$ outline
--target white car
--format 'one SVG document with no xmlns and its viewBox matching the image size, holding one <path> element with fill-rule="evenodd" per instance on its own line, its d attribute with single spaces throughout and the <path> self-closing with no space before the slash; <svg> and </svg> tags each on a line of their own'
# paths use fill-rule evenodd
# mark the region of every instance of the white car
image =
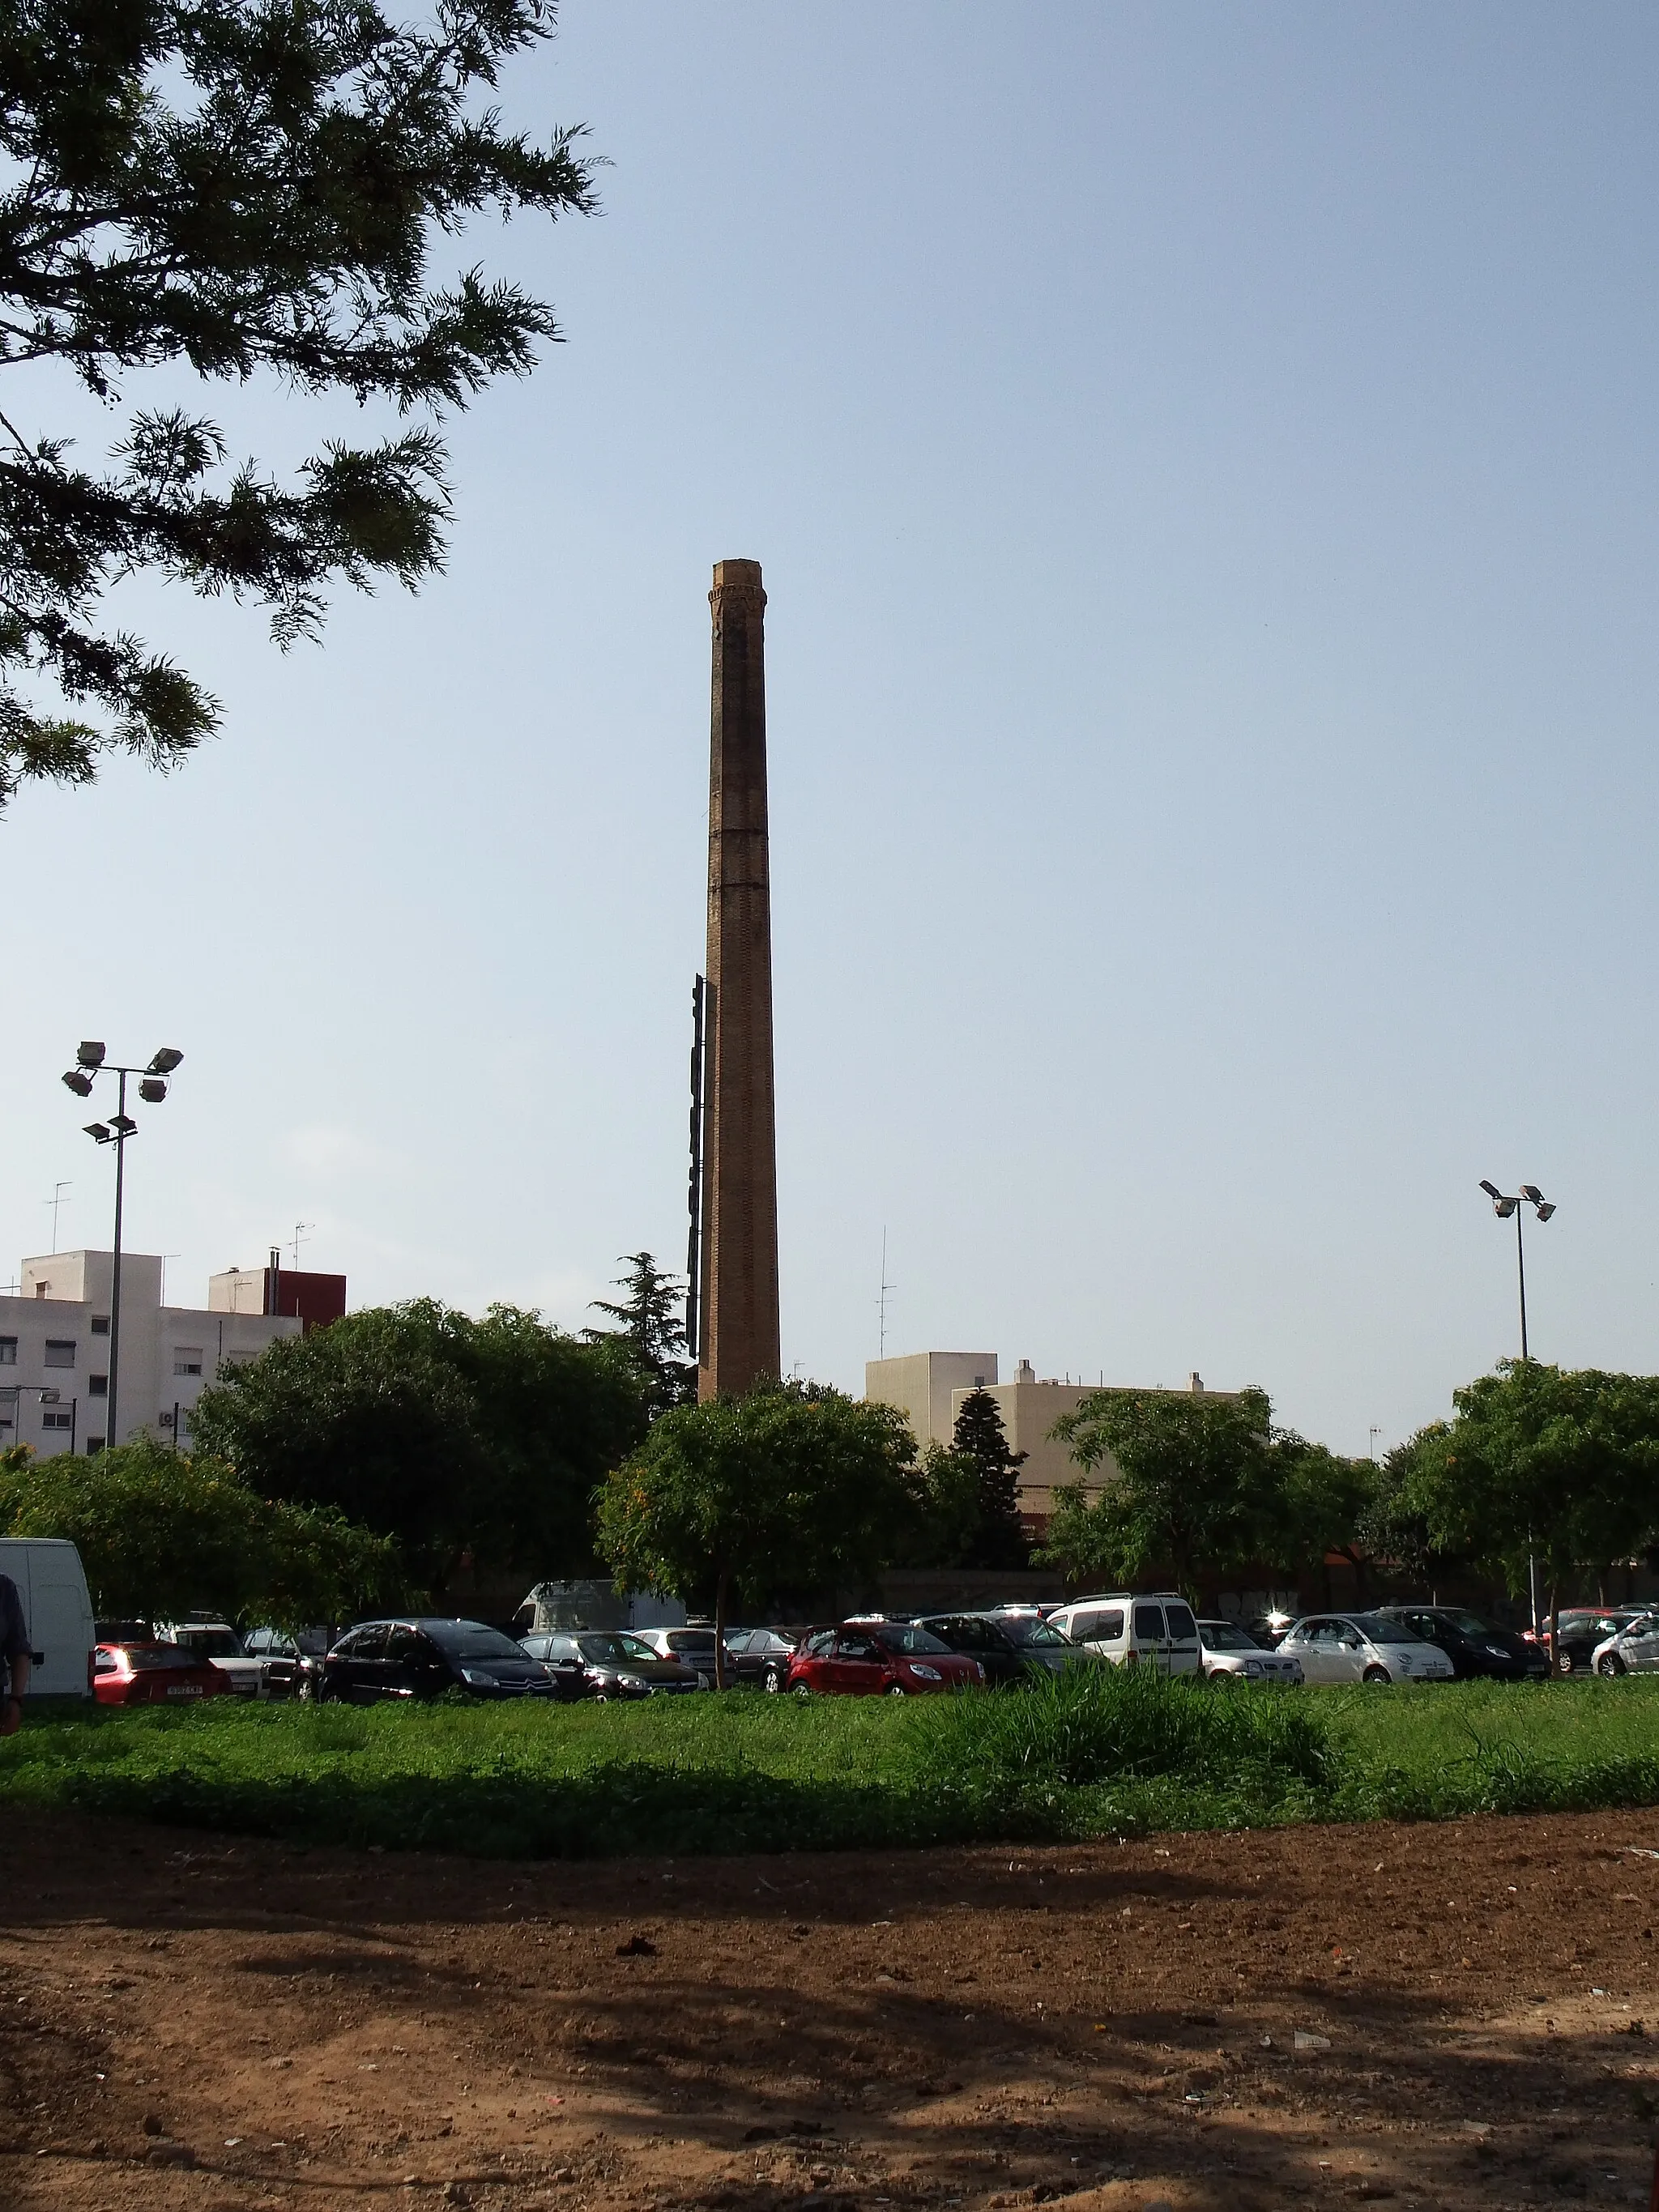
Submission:
<svg viewBox="0 0 1659 2212">
<path fill-rule="evenodd" d="M 1644 1613 L 1621 1626 L 1595 1646 L 1591 1662 L 1595 1674 L 1613 1678 L 1627 1673 L 1659 1671 L 1659 1614 Z"/>
<path fill-rule="evenodd" d="M 260 1695 L 264 1675 L 264 1658 L 247 1654 L 239 1634 L 228 1623 L 205 1619 L 177 1623 L 155 1623 L 156 1640 L 183 1645 L 199 1659 L 210 1662 L 229 1677 L 236 1694 L 253 1699 Z"/>
<path fill-rule="evenodd" d="M 1297 1660 L 1307 1683 L 1387 1683 L 1402 1680 L 1451 1680 L 1455 1671 L 1449 1657 L 1439 1647 L 1424 1642 L 1403 1621 L 1374 1613 L 1310 1615 L 1295 1622 L 1278 1647 L 1279 1655 Z"/>
<path fill-rule="evenodd" d="M 1237 1622 L 1200 1619 L 1198 1623 L 1202 1674 L 1207 1680 L 1219 1677 L 1299 1685 L 1305 1677 L 1296 1655 L 1266 1650 Z"/>
</svg>

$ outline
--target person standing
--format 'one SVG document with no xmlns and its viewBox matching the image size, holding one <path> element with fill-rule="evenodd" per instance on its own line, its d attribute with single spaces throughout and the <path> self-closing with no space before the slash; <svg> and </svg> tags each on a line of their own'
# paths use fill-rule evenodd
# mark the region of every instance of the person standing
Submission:
<svg viewBox="0 0 1659 2212">
<path fill-rule="evenodd" d="M 27 1688 L 32 1666 L 32 1653 L 21 1603 L 15 1584 L 7 1577 L 0 1573 L 0 1683 L 3 1684 L 3 1699 L 0 1701 L 0 1737 L 9 1736 L 21 1728 L 22 1716 L 21 1699 Z"/>
</svg>

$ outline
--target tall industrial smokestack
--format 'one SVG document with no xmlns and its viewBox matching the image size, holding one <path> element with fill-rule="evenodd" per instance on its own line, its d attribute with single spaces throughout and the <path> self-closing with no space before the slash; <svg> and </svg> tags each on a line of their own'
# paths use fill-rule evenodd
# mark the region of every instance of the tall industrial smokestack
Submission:
<svg viewBox="0 0 1659 2212">
<path fill-rule="evenodd" d="M 763 635 L 764 592 L 758 562 L 728 559 L 714 568 L 709 850 L 702 1129 L 700 1316 L 697 1343 L 699 1399 L 743 1392 L 757 1378 L 781 1371 Z"/>
</svg>

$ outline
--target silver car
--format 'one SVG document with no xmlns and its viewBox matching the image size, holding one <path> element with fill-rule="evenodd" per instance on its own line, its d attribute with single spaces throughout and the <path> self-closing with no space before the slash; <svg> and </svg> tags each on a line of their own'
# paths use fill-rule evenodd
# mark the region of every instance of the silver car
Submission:
<svg viewBox="0 0 1659 2212">
<path fill-rule="evenodd" d="M 1604 1677 L 1613 1677 L 1628 1673 L 1659 1671 L 1659 1614 L 1644 1613 L 1623 1624 L 1595 1646 L 1591 1662 L 1595 1674 Z"/>
<path fill-rule="evenodd" d="M 1296 1658 L 1308 1683 L 1387 1683 L 1401 1680 L 1451 1680 L 1455 1671 L 1449 1657 L 1437 1647 L 1422 1641 L 1405 1622 L 1375 1613 L 1310 1615 L 1296 1622 L 1279 1645 L 1279 1655 Z"/>
<path fill-rule="evenodd" d="M 1299 1685 L 1305 1678 L 1298 1658 L 1277 1649 L 1267 1651 L 1237 1622 L 1200 1619 L 1198 1623 L 1201 1673 L 1207 1680 L 1219 1677 Z"/>
</svg>

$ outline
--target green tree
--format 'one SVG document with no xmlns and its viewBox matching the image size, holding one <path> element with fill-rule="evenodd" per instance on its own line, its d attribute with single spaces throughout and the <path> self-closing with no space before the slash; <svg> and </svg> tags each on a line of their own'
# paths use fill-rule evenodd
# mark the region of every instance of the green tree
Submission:
<svg viewBox="0 0 1659 2212">
<path fill-rule="evenodd" d="M 911 1487 L 912 1510 L 896 1517 L 890 1533 L 889 1565 L 914 1569 L 956 1569 L 973 1564 L 981 1529 L 980 1470 L 972 1459 L 934 1440 L 922 1448 Z"/>
<path fill-rule="evenodd" d="M 623 1256 L 629 1273 L 616 1281 L 626 1294 L 621 1301 L 592 1301 L 592 1309 L 610 1317 L 615 1326 L 608 1329 L 585 1328 L 581 1333 L 584 1342 L 623 1346 L 643 1378 L 647 1408 L 652 1418 L 672 1406 L 691 1402 L 696 1395 L 696 1364 L 688 1361 L 684 1318 L 684 1281 L 660 1272 L 649 1251 Z"/>
<path fill-rule="evenodd" d="M 1659 1377 L 1562 1369 L 1534 1361 L 1508 1362 L 1454 1394 L 1454 1419 L 1432 1425 L 1413 1439 L 1399 1502 L 1420 1517 L 1435 1549 L 1462 1555 L 1502 1577 L 1513 1595 L 1528 1588 L 1528 1560 L 1534 1558 L 1547 1591 L 1553 1640 L 1558 1649 L 1560 1593 L 1581 1569 L 1644 1553 L 1659 1530 Z"/>
<path fill-rule="evenodd" d="M 890 1560 L 896 1533 L 909 1526 L 916 1511 L 915 1439 L 902 1413 L 819 1386 L 768 1380 L 740 1397 L 724 1397 L 665 1412 L 636 1450 L 606 1481 L 599 1500 L 599 1546 L 620 1589 L 647 1588 L 687 1600 L 712 1590 L 716 1628 L 717 1680 L 724 1680 L 723 1638 L 733 1597 L 758 1601 L 781 1582 L 797 1588 L 873 1577 Z"/>
<path fill-rule="evenodd" d="M 583 1345 L 517 1308 L 496 1305 L 478 1321 L 427 1299 L 363 1310 L 302 1337 L 279 1340 L 252 1363 L 226 1370 L 199 1401 L 192 1424 L 197 1449 L 221 1456 L 263 1495 L 332 1507 L 398 1539 L 423 1588 L 437 1592 L 467 1550 L 482 1564 L 525 1565 L 541 1575 L 577 1573 L 593 1564 L 592 1500 L 594 1486 L 642 1434 L 646 1413 L 632 1363 L 605 1346 Z"/>
<path fill-rule="evenodd" d="M 101 751 L 121 747 L 168 766 L 216 726 L 217 705 L 189 676 L 124 631 L 100 627 L 95 610 L 110 586 L 140 570 L 265 605 L 278 643 L 317 633 L 331 580 L 366 589 L 387 575 L 411 588 L 441 565 L 449 496 L 434 419 L 503 374 L 524 374 L 557 328 L 548 307 L 475 266 L 434 284 L 430 250 L 481 211 L 589 212 L 595 165 L 566 130 L 540 145 L 504 128 L 489 97 L 507 58 L 552 35 L 555 0 L 442 0 L 418 28 L 359 0 L 22 0 L 0 13 L 0 364 L 58 363 L 111 407 L 138 371 L 184 368 L 203 380 L 273 376 L 295 392 L 380 402 L 428 419 L 375 442 L 331 442 L 281 483 L 252 459 L 233 464 L 216 424 L 173 404 L 131 411 L 105 467 L 82 470 L 66 440 L 17 428 L 17 404 L 0 423 L 0 805 L 24 777 L 89 781 Z"/>
<path fill-rule="evenodd" d="M 1074 1581 L 1101 1577 L 1132 1582 L 1155 1568 L 1170 1572 L 1176 1586 L 1191 1595 L 1200 1566 L 1225 1567 L 1255 1556 L 1273 1517 L 1276 1468 L 1271 1449 L 1271 1407 L 1266 1393 L 1252 1387 L 1233 1397 L 1121 1390 L 1095 1391 L 1055 1424 L 1052 1434 L 1070 1444 L 1073 1459 L 1091 1473 L 1115 1461 L 1117 1470 L 1091 1503 L 1084 1483 L 1059 1486 L 1040 1559 L 1060 1566 Z"/>
<path fill-rule="evenodd" d="M 1029 1564 L 1030 1550 L 1018 1510 L 1019 1469 L 1030 1455 L 1010 1450 L 998 1402 L 983 1389 L 976 1389 L 965 1395 L 953 1426 L 952 1449 L 973 1463 L 977 1477 L 978 1526 L 965 1564 L 981 1569 L 1023 1568 Z"/>
<path fill-rule="evenodd" d="M 1267 1495 L 1260 1540 L 1261 1558 L 1293 1572 L 1307 1565 L 1322 1568 L 1328 1554 L 1335 1552 L 1348 1560 L 1363 1590 L 1369 1574 L 1360 1532 L 1376 1491 L 1379 1472 L 1369 1459 L 1352 1460 L 1288 1431 L 1274 1431 L 1270 1437 Z"/>
<path fill-rule="evenodd" d="M 0 1531 L 8 1535 L 64 1537 L 76 1545 L 99 1613 L 175 1620 L 194 1608 L 210 1606 L 233 1620 L 252 1613 L 286 1628 L 346 1619 L 362 1610 L 401 1601 L 406 1585 L 396 1545 L 327 1509 L 305 1508 L 260 1498 L 221 1462 L 141 1440 L 88 1457 L 65 1453 L 37 1462 L 14 1451 L 0 1461 Z"/>
</svg>

